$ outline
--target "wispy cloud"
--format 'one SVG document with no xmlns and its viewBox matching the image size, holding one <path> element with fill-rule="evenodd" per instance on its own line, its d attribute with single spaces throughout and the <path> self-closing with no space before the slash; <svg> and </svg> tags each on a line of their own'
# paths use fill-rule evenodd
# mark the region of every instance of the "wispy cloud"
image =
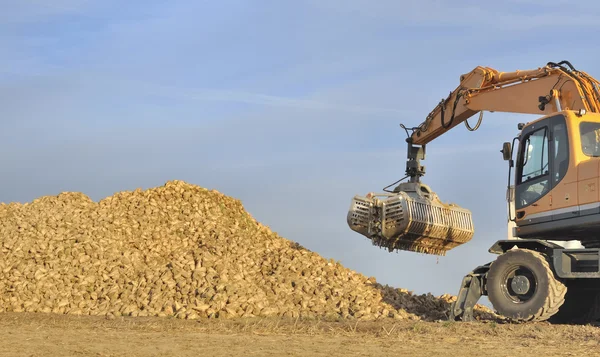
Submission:
<svg viewBox="0 0 600 357">
<path fill-rule="evenodd" d="M 387 21 L 394 19 L 398 23 L 403 25 L 436 28 L 447 26 L 463 28 L 476 28 L 478 32 L 488 32 L 492 31 L 513 32 L 525 30 L 541 30 L 548 26 L 554 25 L 558 23 L 562 26 L 595 27 L 599 20 L 600 16 L 589 12 L 590 7 L 598 9 L 597 1 L 568 2 L 584 12 L 578 11 L 576 16 L 564 16 L 563 8 L 557 5 L 567 2 L 562 1 L 558 3 L 542 2 L 538 0 L 516 0 L 505 3 L 496 3 L 492 6 L 485 7 L 478 1 L 464 1 L 460 3 L 441 0 L 427 0 L 415 2 L 402 2 L 391 0 L 385 0 L 374 2 L 366 0 L 337 0 L 324 2 L 315 0 L 310 1 L 317 8 L 333 13 L 341 14 L 366 21 Z M 522 5 L 540 5 L 531 13 L 523 13 L 523 9 L 513 5 L 516 3 Z"/>
<path fill-rule="evenodd" d="M 200 107 L 206 102 L 216 102 L 222 105 L 237 103 L 249 104 L 260 107 L 288 109 L 298 109 L 318 112 L 322 111 L 340 114 L 329 118 L 329 120 L 342 120 L 346 119 L 343 114 L 399 116 L 400 115 L 414 115 L 414 110 L 389 107 L 372 107 L 355 104 L 330 101 L 326 98 L 297 98 L 232 90 L 225 90 L 201 88 L 190 88 L 157 84 L 147 81 L 143 81 L 90 73 L 71 72 L 66 76 L 41 76 L 31 77 L 16 83 L 6 83 L 0 86 L 0 92 L 4 93 L 0 103 L 4 102 L 6 109 L 14 108 L 13 113 L 23 112 L 22 99 L 28 96 L 28 101 L 35 100 L 38 106 L 46 104 L 55 106 L 59 103 L 64 103 L 66 111 L 78 108 L 80 112 L 87 107 L 78 105 L 76 98 L 80 98 L 87 102 L 92 98 L 104 98 L 93 106 L 100 106 L 114 98 L 129 98 L 131 103 L 138 102 L 143 106 L 153 105 L 145 101 L 150 96 L 157 98 L 168 98 L 189 108 Z M 264 119 L 271 118 L 278 121 L 285 121 L 287 117 L 283 116 L 277 118 L 269 114 Z M 75 100 L 73 108 L 69 109 L 66 103 Z M 312 121 L 314 117 L 306 117 L 302 120 L 307 122 Z M 26 110 L 33 110 L 37 111 L 36 107 L 31 107 Z M 91 115 L 92 107 L 87 106 Z M 41 121 L 45 116 L 40 116 Z"/>
<path fill-rule="evenodd" d="M 92 2 L 88 0 L 59 0 L 45 1 L 23 0 L 12 2 L 7 2 L 3 3 L 0 13 L 0 25 L 28 23 L 47 19 L 54 16 L 73 14 L 81 14 Z"/>
<path fill-rule="evenodd" d="M 182 99 L 205 101 L 235 102 L 268 106 L 306 109 L 315 110 L 324 110 L 340 112 L 348 112 L 360 114 L 402 114 L 411 113 L 414 111 L 392 108 L 368 107 L 357 105 L 340 105 L 323 101 L 307 99 L 285 97 L 258 93 L 209 89 L 184 89 L 180 87 L 174 87 L 150 85 L 144 86 L 149 93 Z"/>
</svg>

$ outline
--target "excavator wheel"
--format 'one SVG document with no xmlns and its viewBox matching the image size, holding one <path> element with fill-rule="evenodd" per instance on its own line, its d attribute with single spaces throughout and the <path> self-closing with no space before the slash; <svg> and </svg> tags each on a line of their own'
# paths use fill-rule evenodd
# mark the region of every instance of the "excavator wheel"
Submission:
<svg viewBox="0 0 600 357">
<path fill-rule="evenodd" d="M 567 289 L 566 285 L 556 278 L 545 255 L 535 251 L 526 249 L 513 249 L 499 256 L 491 265 L 487 277 L 486 287 L 489 300 L 500 315 L 516 322 L 544 321 L 548 319 L 557 312 L 564 302 Z"/>
</svg>

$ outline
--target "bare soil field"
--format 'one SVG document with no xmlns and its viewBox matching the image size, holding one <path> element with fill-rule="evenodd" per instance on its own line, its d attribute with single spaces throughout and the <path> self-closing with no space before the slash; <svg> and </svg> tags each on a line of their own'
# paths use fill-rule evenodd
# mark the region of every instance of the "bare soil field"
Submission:
<svg viewBox="0 0 600 357">
<path fill-rule="evenodd" d="M 380 356 L 591 356 L 600 355 L 600 328 L 592 326 L 551 325 L 547 323 L 525 324 L 503 324 L 490 321 L 466 323 L 445 321 L 431 322 L 387 319 L 378 321 L 350 320 L 328 321 L 316 319 L 298 319 L 281 317 L 188 320 L 154 317 L 120 317 L 109 319 L 97 316 L 75 316 L 39 313 L 1 313 L 0 318 L 0 333 L 3 337 L 0 346 L 0 356 Z"/>
</svg>

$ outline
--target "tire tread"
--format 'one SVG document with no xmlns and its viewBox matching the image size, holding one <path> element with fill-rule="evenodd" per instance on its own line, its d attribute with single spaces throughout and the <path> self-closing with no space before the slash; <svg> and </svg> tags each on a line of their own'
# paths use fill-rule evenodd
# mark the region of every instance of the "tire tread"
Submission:
<svg viewBox="0 0 600 357">
<path fill-rule="evenodd" d="M 557 279 L 550 265 L 548 257 L 546 255 L 533 250 L 525 249 L 518 249 L 514 251 L 516 252 L 528 254 L 541 263 L 545 271 L 548 283 L 548 293 L 542 306 L 538 310 L 533 312 L 522 318 L 511 318 L 510 320 L 517 322 L 535 322 L 548 320 L 552 316 L 557 313 L 560 307 L 564 304 L 567 287 L 564 283 Z M 511 251 L 509 251 L 503 254 L 511 254 Z M 490 269 L 493 269 L 493 262 Z"/>
</svg>

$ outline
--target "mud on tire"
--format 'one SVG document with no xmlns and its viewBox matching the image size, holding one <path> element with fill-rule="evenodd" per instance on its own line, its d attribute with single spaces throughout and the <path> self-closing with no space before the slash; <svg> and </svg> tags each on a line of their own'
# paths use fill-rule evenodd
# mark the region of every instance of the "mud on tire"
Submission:
<svg viewBox="0 0 600 357">
<path fill-rule="evenodd" d="M 556 313 L 564 302 L 567 289 L 566 285 L 556 278 L 548 262 L 547 256 L 535 251 L 524 249 L 514 249 L 500 255 L 491 265 L 487 277 L 487 293 L 490 301 L 499 314 L 516 322 L 547 320 Z"/>
</svg>

